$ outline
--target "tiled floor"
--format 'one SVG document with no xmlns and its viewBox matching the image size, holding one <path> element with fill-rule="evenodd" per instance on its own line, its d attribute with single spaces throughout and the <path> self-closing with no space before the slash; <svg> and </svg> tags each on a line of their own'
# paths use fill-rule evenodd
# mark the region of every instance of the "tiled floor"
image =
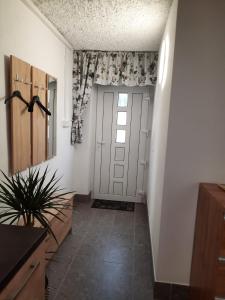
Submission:
<svg viewBox="0 0 225 300">
<path fill-rule="evenodd" d="M 50 287 L 49 289 L 50 293 L 49 300 L 152 300 L 152 269 L 150 249 L 150 244 L 147 220 L 146 206 L 142 204 L 136 204 L 135 212 L 127 212 L 111 210 L 93 209 L 90 202 L 76 203 L 73 219 L 73 232 L 66 239 L 50 264 L 47 271 Z"/>
</svg>

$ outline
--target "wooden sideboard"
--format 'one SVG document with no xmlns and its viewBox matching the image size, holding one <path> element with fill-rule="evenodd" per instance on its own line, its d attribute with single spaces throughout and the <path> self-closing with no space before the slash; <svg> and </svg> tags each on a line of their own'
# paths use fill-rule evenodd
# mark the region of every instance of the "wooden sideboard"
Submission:
<svg viewBox="0 0 225 300">
<path fill-rule="evenodd" d="M 22 227 L 9 225 L 0 225 L 0 234 L 1 238 L 0 251 L 0 300 L 44 300 L 45 294 L 45 245 L 46 229 Z"/>
<path fill-rule="evenodd" d="M 225 191 L 215 184 L 200 184 L 196 220 L 195 233 L 190 283 L 191 287 L 190 298 L 192 300 L 225 300 Z"/>
<path fill-rule="evenodd" d="M 51 228 L 54 233 L 57 240 L 57 243 L 56 241 L 53 237 L 52 235 L 48 234 L 45 240 L 46 265 L 51 259 L 51 258 L 55 253 L 60 245 L 68 234 L 72 229 L 72 224 L 73 200 L 74 194 L 70 194 L 66 196 L 67 200 L 65 202 L 68 204 L 68 208 L 66 208 L 62 210 L 62 214 L 58 213 L 57 215 L 61 218 L 62 221 L 59 220 L 51 215 L 46 215 L 51 225 Z"/>
<path fill-rule="evenodd" d="M 46 230 L 42 228 L 39 222 L 35 222 L 34 227 L 24 227 L 22 223 L 18 224 L 22 226 L 0 225 L 1 244 L 0 245 L 0 300 L 45 300 L 45 269 L 46 265 L 51 259 L 53 255 L 57 252 L 58 248 L 72 228 L 72 211 L 74 194 L 70 194 L 66 196 L 65 203 L 69 206 L 62 210 L 62 214 L 51 209 L 51 213 L 57 213 L 62 220 L 62 222 L 50 214 L 46 214 L 46 217 L 51 224 L 51 228 L 55 235 L 57 242 L 51 235 L 46 233 Z"/>
<path fill-rule="evenodd" d="M 59 247 L 65 238 L 72 229 L 72 219 L 73 205 L 74 193 L 70 193 L 70 194 L 64 196 L 65 201 L 62 201 L 66 204 L 66 208 L 62 209 L 60 213 L 54 209 L 49 209 L 50 214 L 46 213 L 45 216 L 49 223 L 50 223 L 51 229 L 53 232 L 57 240 L 57 242 L 51 234 L 47 234 L 47 236 L 45 240 L 45 248 L 46 266 L 52 257 L 57 251 Z M 42 227 L 39 221 L 35 220 L 34 227 L 38 228 Z M 22 218 L 18 224 L 18 225 L 23 226 L 23 223 Z M 53 216 L 56 215 L 61 219 L 61 221 L 57 218 Z"/>
<path fill-rule="evenodd" d="M 43 242 L 34 252 L 31 256 L 19 270 L 13 278 L 0 295 L 0 300 L 26 300 L 30 299 L 35 300 L 44 300 L 45 296 L 45 254 L 44 256 L 45 246 Z"/>
</svg>

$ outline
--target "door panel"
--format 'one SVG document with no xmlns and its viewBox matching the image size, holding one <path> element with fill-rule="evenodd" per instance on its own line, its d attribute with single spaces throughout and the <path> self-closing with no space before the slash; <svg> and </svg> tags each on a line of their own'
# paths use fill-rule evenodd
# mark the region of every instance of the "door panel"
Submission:
<svg viewBox="0 0 225 300">
<path fill-rule="evenodd" d="M 127 184 L 127 195 L 135 197 L 136 196 L 137 186 L 138 161 L 139 157 L 139 148 L 140 138 L 141 120 L 142 106 L 142 102 L 143 94 L 139 93 L 141 94 L 133 94 L 132 101 L 132 108 L 131 115 L 132 113 L 131 132 L 130 136 L 129 153 L 128 173 Z"/>
<path fill-rule="evenodd" d="M 103 107 L 102 128 L 102 134 L 101 138 L 98 142 L 101 147 L 101 162 L 105 163 L 101 163 L 100 170 L 100 187 L 99 192 L 102 193 L 108 193 L 109 191 L 110 171 L 109 173 L 110 167 L 111 146 L 112 132 L 112 110 L 114 97 L 113 93 L 107 93 L 107 92 L 103 94 Z"/>
<path fill-rule="evenodd" d="M 114 160 L 117 161 L 124 161 L 125 157 L 125 151 L 124 147 L 115 147 L 115 153 Z"/>
<path fill-rule="evenodd" d="M 137 181 L 138 191 L 137 191 L 141 196 L 144 192 L 144 178 L 146 171 L 148 167 L 148 160 L 147 162 L 148 156 L 148 146 L 150 146 L 146 143 L 149 143 L 148 137 L 150 133 L 148 118 L 151 115 L 149 102 L 150 98 L 148 97 L 144 97 L 142 103 L 142 107 L 141 128 L 140 134 L 139 151 L 139 157 L 138 170 Z"/>
<path fill-rule="evenodd" d="M 138 202 L 142 200 L 144 176 L 146 165 L 146 146 L 147 134 L 149 131 L 148 125 L 149 105 L 149 88 L 145 87 L 141 88 L 119 87 L 98 87 L 98 94 L 96 132 L 95 172 L 94 185 L 94 198 L 117 200 L 134 201 Z"/>
<path fill-rule="evenodd" d="M 114 173 L 113 177 L 116 178 L 123 178 L 124 176 L 124 165 L 114 164 Z"/>
<path fill-rule="evenodd" d="M 113 181 L 113 193 L 114 195 L 118 195 L 122 196 L 123 194 L 123 182 L 119 182 Z"/>
<path fill-rule="evenodd" d="M 112 114 L 113 114 L 112 134 L 111 149 L 110 179 L 110 186 L 109 195 L 116 195 L 120 198 L 126 196 L 127 178 L 127 173 L 129 149 L 130 124 L 131 122 L 131 107 L 132 103 L 131 94 L 129 94 L 129 90 L 124 87 L 121 93 L 119 89 L 113 88 L 114 94 L 114 105 Z M 123 176 L 115 176 L 115 168 L 118 169 L 123 170 Z M 121 159 L 118 164 L 118 157 L 115 157 L 115 153 L 119 150 L 121 153 Z"/>
</svg>

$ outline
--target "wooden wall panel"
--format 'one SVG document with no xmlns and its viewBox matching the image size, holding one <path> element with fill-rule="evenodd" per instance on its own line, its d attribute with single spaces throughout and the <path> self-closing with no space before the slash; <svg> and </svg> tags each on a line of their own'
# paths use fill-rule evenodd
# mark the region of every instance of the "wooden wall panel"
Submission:
<svg viewBox="0 0 225 300">
<path fill-rule="evenodd" d="M 32 144 L 32 164 L 35 165 L 44 161 L 47 159 L 47 115 L 40 108 L 36 103 L 34 107 L 33 113 L 31 113 L 32 123 L 31 129 L 32 133 L 31 135 L 32 139 L 31 146 Z M 32 66 L 32 83 L 33 81 L 32 90 L 32 96 L 39 96 L 42 103 L 47 108 L 47 77 L 46 73 Z"/>
<path fill-rule="evenodd" d="M 28 113 L 26 105 L 21 101 L 16 98 L 14 98 L 10 103 L 11 142 L 11 171 L 14 175 L 15 172 L 23 170 L 27 168 L 31 165 L 31 138 L 30 121 L 31 123 L 30 113 Z M 10 62 L 11 74 L 11 92 L 18 90 L 20 91 L 24 99 L 26 99 L 29 103 L 31 96 L 31 66 L 25 62 L 13 56 L 10 57 L 11 63 Z"/>
<path fill-rule="evenodd" d="M 14 174 L 18 171 L 22 171 L 33 165 L 39 164 L 47 159 L 47 123 L 48 121 L 46 113 L 36 104 L 34 105 L 32 114 L 28 110 L 28 106 L 18 99 L 14 98 L 10 102 L 10 112 L 11 134 L 11 173 Z M 11 93 L 16 90 L 20 91 L 23 98 L 29 103 L 31 102 L 33 96 L 39 96 L 40 100 L 45 107 L 47 107 L 47 74 L 44 72 L 13 56 L 11 56 L 10 61 L 11 77 L 10 84 Z"/>
</svg>

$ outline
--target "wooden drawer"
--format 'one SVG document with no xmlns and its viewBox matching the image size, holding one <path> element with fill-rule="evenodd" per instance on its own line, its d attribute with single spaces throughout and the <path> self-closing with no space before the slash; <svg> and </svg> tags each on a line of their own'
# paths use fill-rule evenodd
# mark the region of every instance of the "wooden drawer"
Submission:
<svg viewBox="0 0 225 300">
<path fill-rule="evenodd" d="M 20 269 L 6 287 L 0 294 L 0 300 L 44 300 L 45 294 L 45 265 L 44 261 L 45 253 L 45 246 L 44 241 L 35 251 L 32 255 Z"/>
<path fill-rule="evenodd" d="M 216 280 L 215 295 L 215 299 L 219 299 L 219 300 L 223 299 L 225 300 L 225 225 L 224 212 L 223 214 L 223 218 L 221 234 L 220 238 L 219 255 L 217 267 L 216 272 Z"/>
<path fill-rule="evenodd" d="M 225 262 L 223 263 L 219 263 L 217 269 L 216 279 L 215 296 L 216 297 L 219 299 L 223 299 L 225 300 Z"/>
<path fill-rule="evenodd" d="M 222 229 L 221 236 L 221 241 L 220 252 L 220 256 L 225 257 L 225 214 L 223 218 L 224 218 Z"/>
</svg>

